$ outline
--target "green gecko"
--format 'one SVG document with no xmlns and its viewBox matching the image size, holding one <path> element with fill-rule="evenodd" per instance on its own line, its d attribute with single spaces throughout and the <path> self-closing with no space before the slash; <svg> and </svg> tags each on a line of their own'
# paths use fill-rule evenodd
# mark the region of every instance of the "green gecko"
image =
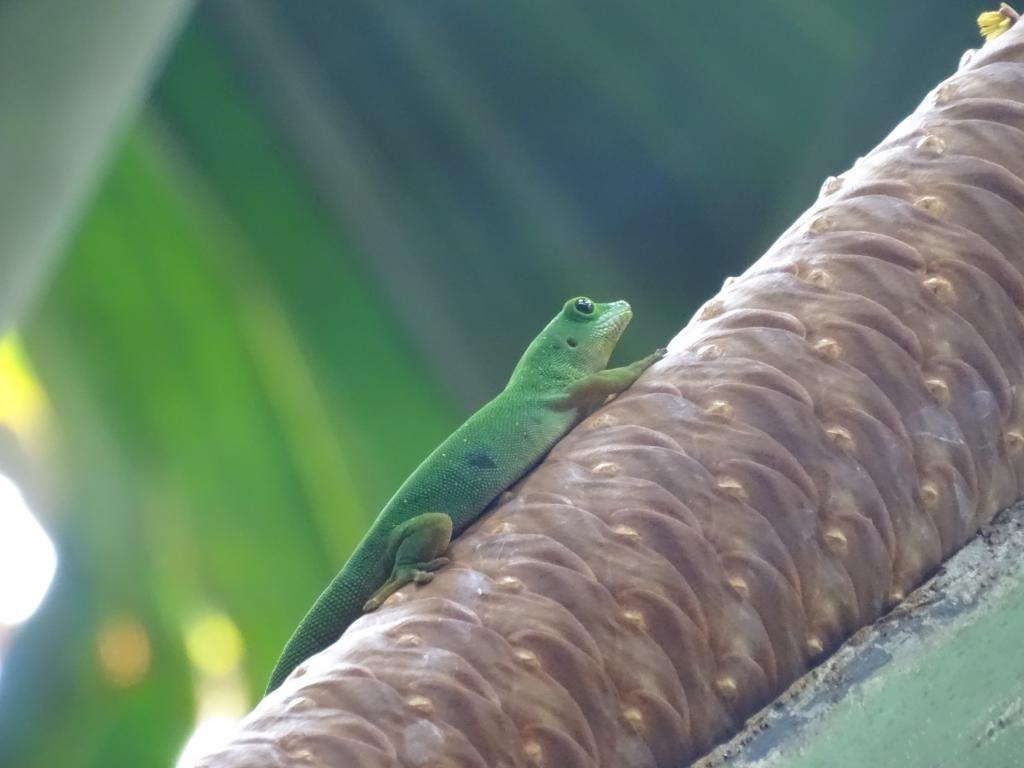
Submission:
<svg viewBox="0 0 1024 768">
<path fill-rule="evenodd" d="M 501 492 L 505 491 L 542 458 L 562 436 L 609 397 L 629 387 L 643 371 L 666 354 L 663 348 L 629 365 L 606 370 L 607 361 L 633 315 L 627 302 L 596 303 L 585 297 L 570 299 L 556 316 L 529 345 L 504 390 L 475 413 L 426 458 L 390 499 L 346 564 L 319 597 L 290 638 L 272 674 L 267 691 L 277 688 L 299 663 L 333 643 L 361 613 L 375 610 L 393 593 L 409 583 L 426 584 L 449 561 L 444 555 L 452 537 L 464 531 Z"/>
</svg>

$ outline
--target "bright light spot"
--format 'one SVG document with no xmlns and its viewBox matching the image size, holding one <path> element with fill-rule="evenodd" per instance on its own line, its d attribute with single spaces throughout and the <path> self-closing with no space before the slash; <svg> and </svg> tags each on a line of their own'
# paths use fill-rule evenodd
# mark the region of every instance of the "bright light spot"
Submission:
<svg viewBox="0 0 1024 768">
<path fill-rule="evenodd" d="M 139 621 L 132 617 L 123 616 L 107 620 L 100 629 L 97 636 L 97 652 L 101 666 L 108 679 L 117 686 L 126 687 L 139 682 L 149 670 L 151 659 L 151 651 L 148 633 Z"/>
<path fill-rule="evenodd" d="M 13 625 L 23 622 L 35 612 L 42 600 L 55 574 L 57 561 L 55 548 L 47 535 L 31 513 L 18 487 L 5 476 L 0 475 L 0 624 Z"/>
<path fill-rule="evenodd" d="M 222 613 L 208 612 L 201 615 L 186 628 L 185 637 L 186 652 L 193 666 L 202 674 L 217 677 L 223 676 L 236 669 L 240 662 L 243 650 L 243 642 L 240 632 L 228 616 Z"/>
<path fill-rule="evenodd" d="M 248 708 L 248 699 L 240 665 L 243 648 L 242 638 L 235 624 L 223 613 L 207 611 L 198 615 L 185 629 L 185 650 L 196 672 L 197 726 L 188 740 L 175 768 L 192 768 L 198 759 L 215 750 L 226 741 Z"/>
<path fill-rule="evenodd" d="M 0 422 L 9 426 L 21 435 L 30 436 L 39 432 L 48 414 L 48 404 L 44 393 L 32 372 L 17 338 L 13 333 L 0 339 Z"/>
<path fill-rule="evenodd" d="M 208 754 L 226 741 L 237 725 L 239 719 L 225 716 L 211 716 L 200 721 L 187 742 L 176 764 L 176 768 L 193 768 L 194 764 L 202 757 Z"/>
<path fill-rule="evenodd" d="M 242 637 L 237 627 L 227 615 L 221 612 L 204 610 L 184 627 L 185 650 L 195 672 L 195 689 L 197 701 L 196 728 L 188 740 L 175 768 L 193 768 L 196 761 L 215 750 L 227 740 L 249 706 L 246 684 L 242 676 L 241 661 L 244 650 Z"/>
</svg>

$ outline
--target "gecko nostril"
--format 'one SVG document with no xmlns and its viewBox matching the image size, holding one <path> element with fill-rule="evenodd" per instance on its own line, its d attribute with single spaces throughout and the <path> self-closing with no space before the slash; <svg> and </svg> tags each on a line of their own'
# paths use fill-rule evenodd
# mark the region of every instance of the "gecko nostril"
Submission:
<svg viewBox="0 0 1024 768">
<path fill-rule="evenodd" d="M 574 338 L 571 337 L 566 339 L 566 342 L 569 347 L 573 348 L 577 347 L 578 343 L 578 341 Z"/>
</svg>

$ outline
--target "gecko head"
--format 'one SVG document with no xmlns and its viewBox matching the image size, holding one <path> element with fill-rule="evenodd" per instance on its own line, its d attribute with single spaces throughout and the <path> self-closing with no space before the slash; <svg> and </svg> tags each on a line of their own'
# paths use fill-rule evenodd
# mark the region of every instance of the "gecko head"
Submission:
<svg viewBox="0 0 1024 768">
<path fill-rule="evenodd" d="M 552 323 L 551 327 L 569 352 L 569 357 L 578 357 L 588 371 L 598 371 L 605 367 L 612 352 L 633 316 L 630 304 L 622 300 L 606 303 L 595 302 L 584 295 L 567 300 L 561 313 Z"/>
<path fill-rule="evenodd" d="M 542 389 L 554 383 L 571 381 L 604 369 L 619 339 L 632 318 L 632 310 L 626 301 L 600 303 L 582 295 L 569 300 L 530 346 L 513 375 L 513 379 L 526 383 L 532 388 Z"/>
<path fill-rule="evenodd" d="M 563 346 L 563 363 L 571 372 L 572 376 L 584 375 L 603 370 L 607 365 L 610 357 L 619 340 L 632 318 L 631 306 L 623 300 L 605 303 L 596 302 L 585 296 L 579 296 L 567 301 L 562 311 L 550 325 L 555 332 L 555 341 Z"/>
</svg>

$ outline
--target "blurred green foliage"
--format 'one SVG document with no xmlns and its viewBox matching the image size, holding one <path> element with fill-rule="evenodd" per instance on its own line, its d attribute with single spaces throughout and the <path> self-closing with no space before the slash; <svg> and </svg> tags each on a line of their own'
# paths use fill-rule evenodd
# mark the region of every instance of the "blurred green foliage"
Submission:
<svg viewBox="0 0 1024 768">
<path fill-rule="evenodd" d="M 524 0 L 483 6 L 464 0 L 433 3 L 210 1 L 195 14 L 176 45 L 140 120 L 130 129 L 80 224 L 58 274 L 20 328 L 55 415 L 57 451 L 42 473 L 57 502 L 40 511 L 61 552 L 57 581 L 39 614 L 20 630 L 6 656 L 0 688 L 0 766 L 166 765 L 173 762 L 194 724 L 200 675 L 185 654 L 185 628 L 204 611 L 223 611 L 242 631 L 244 688 L 254 702 L 286 637 L 397 484 L 444 434 L 502 385 L 522 348 L 566 297 L 578 293 L 631 300 L 637 315 L 617 357 L 628 359 L 667 340 L 728 274 L 740 271 L 813 199 L 823 178 L 846 168 L 903 116 L 975 40 L 973 3 L 775 0 L 757 6 Z M 150 660 L 139 679 L 118 685 L 98 662 L 97 635 L 112 617 L 133 616 L 149 636 Z"/>
<path fill-rule="evenodd" d="M 134 116 L 166 51 L 192 7 L 192 0 L 76 0 L 7 0 L 0 4 L 0 177 L 4 182 L 0 187 L 0 333 L 7 330 L 19 312 L 24 311 L 55 265 L 75 220 L 74 214 L 83 206 L 127 122 Z"/>
</svg>

